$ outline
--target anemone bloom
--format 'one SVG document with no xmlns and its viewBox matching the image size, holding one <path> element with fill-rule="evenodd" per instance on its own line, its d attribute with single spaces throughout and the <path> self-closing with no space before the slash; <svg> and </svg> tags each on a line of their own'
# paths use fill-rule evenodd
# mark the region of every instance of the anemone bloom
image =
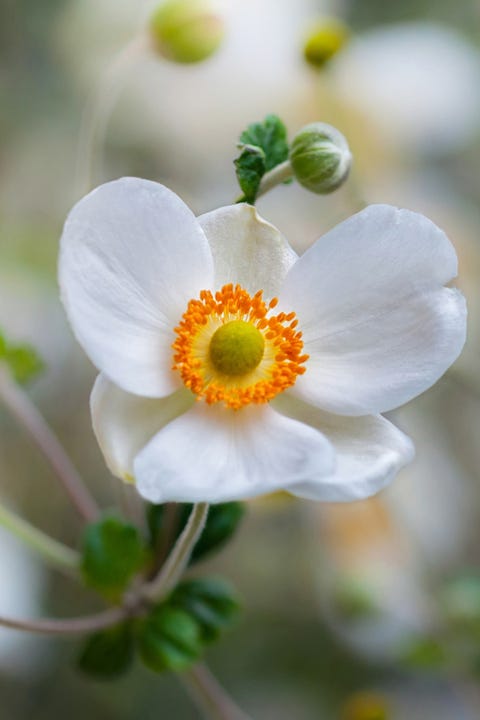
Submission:
<svg viewBox="0 0 480 720">
<path fill-rule="evenodd" d="M 154 502 L 179 501 L 220 502 L 284 489 L 296 495 L 320 500 L 341 501 L 366 497 L 381 489 L 414 454 L 411 441 L 379 413 L 393 409 L 430 387 L 457 357 L 465 340 L 466 314 L 464 299 L 458 291 L 445 286 L 458 272 L 455 251 L 444 233 L 422 215 L 382 205 L 371 206 L 331 230 L 299 258 L 276 228 L 260 218 L 253 207 L 243 204 L 221 208 L 197 218 L 173 192 L 155 182 L 126 178 L 99 187 L 75 205 L 64 227 L 60 260 L 60 284 L 65 307 L 76 336 L 100 372 L 91 397 L 94 430 L 111 472 L 128 481 L 135 481 L 141 495 Z"/>
</svg>

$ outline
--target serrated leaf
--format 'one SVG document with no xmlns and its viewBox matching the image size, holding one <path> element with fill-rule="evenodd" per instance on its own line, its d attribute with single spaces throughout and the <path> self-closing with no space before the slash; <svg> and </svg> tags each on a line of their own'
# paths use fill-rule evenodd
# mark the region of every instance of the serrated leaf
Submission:
<svg viewBox="0 0 480 720">
<path fill-rule="evenodd" d="M 232 587 L 222 579 L 216 578 L 202 578 L 183 582 L 175 590 L 169 598 L 168 603 L 189 613 L 197 622 L 201 630 L 201 638 L 203 643 L 210 643 L 217 639 L 220 633 L 233 623 L 239 613 L 239 602 Z"/>
<path fill-rule="evenodd" d="M 247 146 L 255 146 L 263 150 L 265 157 L 265 167 L 267 172 L 286 160 L 287 160 L 289 149 L 287 139 L 287 131 L 285 126 L 279 117 L 273 114 L 268 114 L 263 122 L 256 122 L 249 125 L 246 130 L 242 132 L 240 139 L 241 143 Z"/>
<path fill-rule="evenodd" d="M 199 658 L 202 648 L 200 627 L 194 618 L 188 613 L 180 609 L 161 604 L 154 608 L 148 617 L 143 620 L 139 627 L 138 640 L 140 656 L 145 664 L 155 672 L 162 672 L 167 670 L 178 671 L 184 670 Z"/>
<path fill-rule="evenodd" d="M 83 647 L 78 659 L 78 666 L 85 673 L 99 679 L 113 679 L 121 675 L 129 669 L 134 657 L 134 644 L 130 623 L 124 623 L 116 627 L 96 633 L 88 638 Z"/>
<path fill-rule="evenodd" d="M 262 149 L 258 147 L 248 145 L 243 148 L 239 157 L 234 160 L 237 178 L 244 195 L 240 201 L 254 204 L 259 188 L 261 180 L 266 171 L 266 162 L 265 155 Z"/>
<path fill-rule="evenodd" d="M 211 505 L 204 530 L 193 550 L 191 557 L 191 563 L 196 562 L 213 552 L 219 550 L 229 541 L 236 531 L 245 513 L 245 506 L 240 502 L 231 502 Z M 181 527 L 185 525 L 193 507 L 192 505 L 184 505 Z"/>
<path fill-rule="evenodd" d="M 107 515 L 99 521 L 88 526 L 84 535 L 82 565 L 83 574 L 87 583 L 111 597 L 115 597 L 124 590 L 133 576 L 141 567 L 145 559 L 145 550 L 138 529 L 133 525 L 114 515 Z"/>
</svg>

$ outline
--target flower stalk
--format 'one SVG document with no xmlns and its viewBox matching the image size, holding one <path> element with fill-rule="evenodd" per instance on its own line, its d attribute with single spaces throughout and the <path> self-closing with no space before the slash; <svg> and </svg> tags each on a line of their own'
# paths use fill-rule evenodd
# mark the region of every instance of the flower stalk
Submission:
<svg viewBox="0 0 480 720">
<path fill-rule="evenodd" d="M 278 165 L 264 175 L 260 183 L 259 189 L 257 193 L 257 198 L 265 194 L 279 185 L 290 179 L 294 176 L 293 170 L 290 161 L 287 160 Z"/>
<path fill-rule="evenodd" d="M 85 486 L 81 477 L 55 434 L 27 394 L 11 378 L 6 370 L 0 368 L 0 398 L 42 453 L 63 485 L 73 504 L 84 519 L 89 522 L 95 520 L 99 513 L 97 504 Z"/>
<path fill-rule="evenodd" d="M 225 691 L 207 667 L 203 664 L 198 664 L 193 666 L 186 672 L 180 676 L 182 681 L 191 697 L 209 720 L 249 720 L 248 716 L 239 709 Z"/>
<path fill-rule="evenodd" d="M 0 616 L 0 626 L 20 630 L 31 632 L 37 634 L 71 636 L 89 633 L 108 628 L 117 624 L 128 617 L 129 613 L 126 608 L 114 607 L 102 612 L 88 616 L 63 620 L 51 619 L 32 620 L 14 619 Z"/>
<path fill-rule="evenodd" d="M 22 541 L 39 555 L 50 565 L 60 570 L 75 571 L 78 569 L 80 561 L 78 553 L 44 533 L 16 514 L 0 504 L 0 525 L 2 526 Z"/>
<path fill-rule="evenodd" d="M 157 601 L 175 587 L 187 567 L 193 550 L 205 526 L 209 508 L 208 503 L 199 503 L 194 505 L 187 523 L 177 542 L 158 575 L 148 584 L 144 587 L 143 595 L 147 600 Z"/>
</svg>

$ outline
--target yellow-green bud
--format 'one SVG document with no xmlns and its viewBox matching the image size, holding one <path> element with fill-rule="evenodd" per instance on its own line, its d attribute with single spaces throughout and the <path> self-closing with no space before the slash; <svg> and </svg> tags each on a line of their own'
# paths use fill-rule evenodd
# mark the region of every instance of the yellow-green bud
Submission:
<svg viewBox="0 0 480 720">
<path fill-rule="evenodd" d="M 316 68 L 323 68 L 328 62 L 333 57 L 343 48 L 349 37 L 349 29 L 342 23 L 334 18 L 326 18 L 316 22 L 311 28 L 307 36 L 304 46 L 304 57 L 309 64 Z"/>
<path fill-rule="evenodd" d="M 214 10 L 208 0 L 166 0 L 152 15 L 150 23 L 150 30 L 156 50 L 165 58 L 178 63 L 193 63 L 200 62 L 208 58 L 217 51 L 224 37 L 224 21 Z"/>
<path fill-rule="evenodd" d="M 301 129 L 294 138 L 291 146 L 289 158 L 293 172 L 298 182 L 307 189 L 318 194 L 327 194 L 335 190 L 346 180 L 351 166 L 352 156 L 346 138 L 335 128 L 325 123 L 313 123 Z"/>
</svg>

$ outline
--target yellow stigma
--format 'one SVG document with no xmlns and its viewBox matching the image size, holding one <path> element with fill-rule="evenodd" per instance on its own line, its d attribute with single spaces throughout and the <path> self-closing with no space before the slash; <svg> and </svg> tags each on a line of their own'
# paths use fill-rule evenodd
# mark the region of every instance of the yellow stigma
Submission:
<svg viewBox="0 0 480 720">
<path fill-rule="evenodd" d="M 214 296 L 210 291 L 202 290 L 199 299 L 191 299 L 176 330 L 176 338 L 172 346 L 174 353 L 173 369 L 179 372 L 186 387 L 209 404 L 220 402 L 235 410 L 251 403 L 265 403 L 294 384 L 298 376 L 305 372 L 304 362 L 309 358 L 303 352 L 302 334 L 297 328 L 298 322 L 294 312 L 271 314 L 278 301 L 274 297 L 267 305 L 260 290 L 252 296 L 240 286 L 224 285 Z"/>
<path fill-rule="evenodd" d="M 215 368 L 221 373 L 230 376 L 241 376 L 255 369 L 259 364 L 264 354 L 265 342 L 263 335 L 253 324 L 240 320 L 233 320 L 219 327 L 212 336 L 209 348 L 210 359 Z"/>
</svg>

